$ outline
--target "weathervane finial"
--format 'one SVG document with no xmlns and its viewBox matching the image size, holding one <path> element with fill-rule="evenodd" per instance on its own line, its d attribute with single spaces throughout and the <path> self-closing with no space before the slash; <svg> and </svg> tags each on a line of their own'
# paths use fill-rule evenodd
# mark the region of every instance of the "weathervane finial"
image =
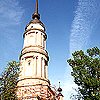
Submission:
<svg viewBox="0 0 100 100">
<path fill-rule="evenodd" d="M 36 7 L 35 12 L 38 13 L 38 0 L 36 0 Z"/>
<path fill-rule="evenodd" d="M 59 88 L 60 86 L 60 81 L 59 83 Z"/>
<path fill-rule="evenodd" d="M 33 20 L 35 18 L 40 19 L 40 14 L 38 12 L 38 0 L 36 0 L 35 12 L 34 13 L 32 16 Z"/>
</svg>

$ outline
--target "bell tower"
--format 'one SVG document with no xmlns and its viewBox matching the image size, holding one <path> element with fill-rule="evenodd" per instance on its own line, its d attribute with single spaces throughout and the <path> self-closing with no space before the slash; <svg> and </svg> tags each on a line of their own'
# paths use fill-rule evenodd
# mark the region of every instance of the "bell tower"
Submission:
<svg viewBox="0 0 100 100">
<path fill-rule="evenodd" d="M 46 50 L 46 42 L 47 36 L 45 31 L 45 27 L 43 23 L 40 20 L 40 14 L 38 12 L 38 0 L 36 0 L 36 5 L 34 14 L 32 15 L 32 19 L 27 26 L 26 25 L 25 31 L 23 35 L 24 39 L 24 43 L 23 48 L 21 52 L 20 59 L 20 68 L 21 72 L 19 78 L 18 85 L 17 83 L 18 90 L 17 95 L 19 100 L 48 100 L 50 98 L 54 98 L 54 93 L 50 87 L 50 83 L 48 79 L 48 63 L 49 59 L 48 52 Z"/>
<path fill-rule="evenodd" d="M 45 80 L 48 81 L 48 75 L 47 77 L 48 71 L 48 59 L 49 61 L 48 52 L 46 50 L 46 42 L 47 36 L 45 32 L 45 27 L 43 23 L 39 20 L 40 18 L 40 14 L 38 12 L 38 0 L 36 0 L 36 9 L 33 15 L 32 14 L 32 19 L 26 27 L 25 30 L 23 37 L 24 37 L 24 43 L 23 48 L 21 52 L 20 60 L 21 66 L 19 67 L 23 70 L 21 70 L 21 74 L 19 78 L 21 79 L 30 78 L 35 78 L 40 79 L 40 78 Z"/>
<path fill-rule="evenodd" d="M 25 31 L 23 35 L 24 41 L 23 50 L 22 48 L 21 54 L 19 60 L 20 58 L 20 70 L 21 72 L 19 76 L 18 85 L 17 83 L 18 90 L 17 92 L 18 100 L 59 100 L 61 99 L 56 99 L 57 95 L 55 90 L 51 87 L 50 82 L 48 79 L 48 64 L 49 58 L 48 53 L 46 49 L 46 43 L 47 37 L 44 24 L 40 21 L 40 15 L 38 11 L 38 0 L 36 0 L 36 3 L 35 10 L 32 16 L 32 19 L 27 26 L 26 25 Z"/>
</svg>

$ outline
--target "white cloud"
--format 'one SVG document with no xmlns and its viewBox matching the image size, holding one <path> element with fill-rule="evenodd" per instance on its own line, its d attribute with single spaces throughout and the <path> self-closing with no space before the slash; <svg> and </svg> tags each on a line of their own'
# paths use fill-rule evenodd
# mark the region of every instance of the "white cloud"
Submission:
<svg viewBox="0 0 100 100">
<path fill-rule="evenodd" d="M 87 47 L 87 45 L 89 41 L 90 36 L 93 30 L 93 29 L 97 23 L 98 19 L 99 20 L 98 16 L 100 12 L 99 7 L 100 9 L 100 5 L 99 0 L 96 1 L 96 2 L 93 0 L 79 0 L 77 8 L 75 12 L 75 15 L 72 25 L 70 39 L 70 56 L 73 51 L 83 49 L 86 45 Z"/>
<path fill-rule="evenodd" d="M 22 16 L 24 12 L 23 8 L 21 7 L 18 1 L 19 0 L 0 0 L 0 24 L 1 26 L 5 26 L 10 25 L 8 26 L 13 25 L 15 25 L 20 24 Z"/>
<path fill-rule="evenodd" d="M 20 31 L 19 27 L 16 26 L 19 25 L 21 22 L 22 17 L 24 12 L 24 10 L 21 6 L 19 1 L 21 0 L 0 0 L 0 62 L 3 62 L 0 64 L 1 68 L 0 66 L 0 71 L 3 71 L 5 65 L 9 60 L 17 58 L 15 55 L 17 54 L 18 54 L 18 48 L 15 48 L 21 45 L 18 45 L 20 37 L 19 39 L 15 38 L 20 36 L 20 34 L 16 34 Z M 11 54 L 15 54 L 13 55 Z"/>
</svg>

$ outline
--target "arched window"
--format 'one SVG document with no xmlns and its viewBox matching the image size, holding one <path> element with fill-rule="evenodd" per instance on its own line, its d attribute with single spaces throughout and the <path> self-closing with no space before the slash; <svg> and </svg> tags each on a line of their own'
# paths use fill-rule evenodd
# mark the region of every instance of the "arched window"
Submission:
<svg viewBox="0 0 100 100">
<path fill-rule="evenodd" d="M 38 59 L 38 56 L 36 56 L 36 59 Z"/>
<path fill-rule="evenodd" d="M 42 74 L 43 70 L 42 71 L 43 67 L 43 56 L 41 59 L 41 76 L 42 78 Z"/>
<path fill-rule="evenodd" d="M 31 62 L 29 59 L 28 64 L 30 67 Z"/>
<path fill-rule="evenodd" d="M 47 75 L 47 71 L 46 68 L 47 70 L 48 61 L 44 60 L 44 75 L 45 79 Z"/>
<path fill-rule="evenodd" d="M 33 26 L 30 27 L 33 28 Z"/>
</svg>

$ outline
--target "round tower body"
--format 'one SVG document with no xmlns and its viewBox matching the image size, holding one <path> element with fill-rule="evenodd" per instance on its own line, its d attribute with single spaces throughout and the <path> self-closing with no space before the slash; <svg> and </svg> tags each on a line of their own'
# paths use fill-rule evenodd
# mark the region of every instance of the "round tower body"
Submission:
<svg viewBox="0 0 100 100">
<path fill-rule="evenodd" d="M 31 77 L 33 78 L 35 77 L 42 78 L 47 80 L 48 78 L 48 74 L 47 76 L 48 72 L 47 70 L 48 68 L 48 54 L 46 50 L 46 37 L 47 37 L 43 27 L 39 24 L 38 23 L 36 24 L 32 24 L 28 25 L 24 34 L 24 44 L 23 48 L 21 52 L 20 61 L 21 74 L 19 78 L 20 79 Z"/>
<path fill-rule="evenodd" d="M 19 93 L 18 91 L 18 97 L 20 98 L 19 100 L 23 98 L 24 99 L 33 98 L 37 98 L 38 96 L 43 98 L 43 97 L 47 96 L 48 87 L 50 86 L 50 83 L 48 79 L 48 59 L 49 61 L 48 52 L 46 50 L 46 40 L 47 36 L 45 32 L 45 27 L 43 27 L 43 25 L 37 21 L 37 24 L 35 18 L 32 23 L 32 20 L 27 26 L 25 29 L 24 36 L 23 34 L 24 39 L 24 43 L 23 48 L 21 52 L 20 59 L 20 68 L 21 72 L 19 77 L 19 81 L 17 86 L 19 87 L 18 89 Z M 34 22 L 35 19 L 35 24 Z"/>
</svg>

